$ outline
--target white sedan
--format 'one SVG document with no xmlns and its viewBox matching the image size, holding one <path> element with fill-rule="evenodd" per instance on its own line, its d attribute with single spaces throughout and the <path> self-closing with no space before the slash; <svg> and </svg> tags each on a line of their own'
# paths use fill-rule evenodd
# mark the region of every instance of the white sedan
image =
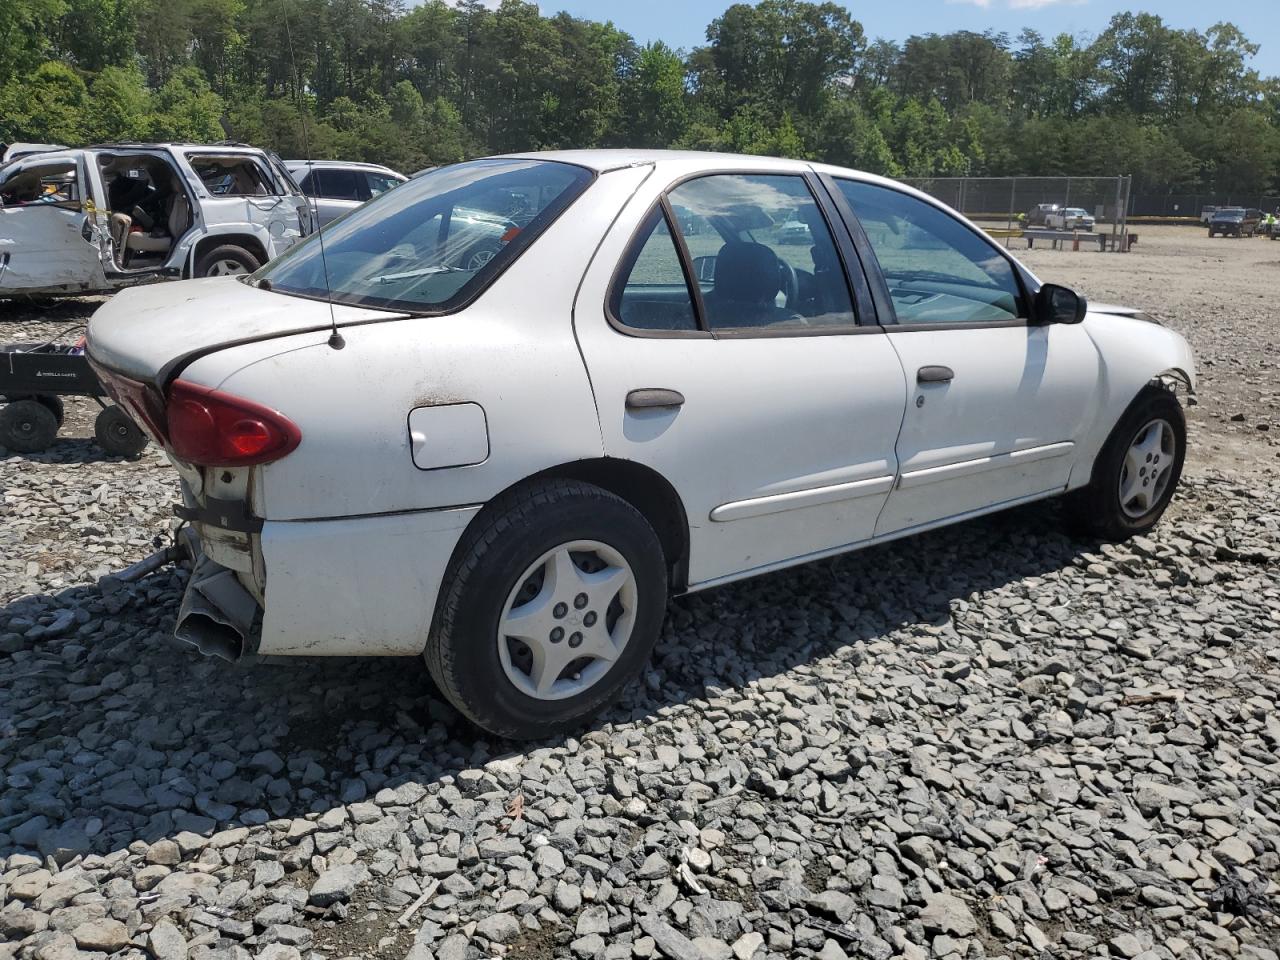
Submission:
<svg viewBox="0 0 1280 960">
<path fill-rule="evenodd" d="M 436 169 L 376 199 L 251 275 L 130 289 L 101 308 L 90 324 L 88 354 L 112 392 L 165 448 L 181 478 L 182 506 L 201 546 L 175 628 L 179 638 L 227 659 L 300 655 L 422 655 L 443 693 L 479 726 L 506 737 L 540 737 L 572 728 L 615 698 L 649 660 L 670 595 L 696 591 L 1040 499 L 1068 495 L 1068 515 L 1101 538 L 1123 538 L 1152 528 L 1175 492 L 1185 453 L 1185 423 L 1174 387 L 1194 388 L 1193 356 L 1182 337 L 1130 309 L 1092 306 L 1067 288 L 1041 282 L 980 230 L 934 199 L 887 179 L 803 161 L 669 152 L 583 151 L 491 158 Z M 492 258 L 467 261 L 477 219 L 504 225 Z M 785 243 L 789 223 L 804 223 L 810 242 Z"/>
</svg>

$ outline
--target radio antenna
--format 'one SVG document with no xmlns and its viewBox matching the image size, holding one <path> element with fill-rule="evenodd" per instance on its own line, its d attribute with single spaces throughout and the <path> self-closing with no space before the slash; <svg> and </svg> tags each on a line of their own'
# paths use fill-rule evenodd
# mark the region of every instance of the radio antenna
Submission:
<svg viewBox="0 0 1280 960">
<path fill-rule="evenodd" d="M 302 77 L 297 65 L 292 38 L 287 4 L 282 6 L 282 10 L 291 64 L 297 86 L 296 93 L 305 156 L 304 159 L 308 169 L 308 182 L 314 187 L 315 168 L 310 147 L 308 131 L 307 108 L 302 96 Z M 331 333 L 327 344 L 334 350 L 342 350 L 346 343 L 337 326 L 330 277 L 328 269 L 323 230 L 318 224 L 318 207 L 312 207 L 310 198 L 304 192 L 304 201 L 317 220 L 317 236 L 331 324 Z"/>
</svg>

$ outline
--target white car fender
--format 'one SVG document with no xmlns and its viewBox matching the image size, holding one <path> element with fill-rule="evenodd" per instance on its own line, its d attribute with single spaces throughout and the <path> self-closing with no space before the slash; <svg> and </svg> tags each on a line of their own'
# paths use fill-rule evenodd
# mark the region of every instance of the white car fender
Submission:
<svg viewBox="0 0 1280 960">
<path fill-rule="evenodd" d="M 1194 394 L 1195 386 L 1195 365 L 1191 348 L 1181 335 L 1139 315 L 1102 312 L 1092 309 L 1083 322 L 1086 331 L 1098 349 L 1101 369 L 1097 413 L 1079 446 L 1079 452 L 1070 477 L 1069 488 L 1077 488 L 1089 482 L 1094 461 L 1117 422 L 1142 389 L 1149 383 L 1164 377 L 1172 378 Z"/>
</svg>

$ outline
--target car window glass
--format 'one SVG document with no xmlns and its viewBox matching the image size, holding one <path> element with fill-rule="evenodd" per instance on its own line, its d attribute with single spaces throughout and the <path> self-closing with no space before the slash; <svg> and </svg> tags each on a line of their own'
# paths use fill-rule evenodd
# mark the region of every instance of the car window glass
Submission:
<svg viewBox="0 0 1280 960">
<path fill-rule="evenodd" d="M 327 199 L 359 201 L 363 198 L 358 173 L 352 170 L 329 168 L 316 168 L 311 175 L 312 189 L 307 190 L 309 194 Z"/>
<path fill-rule="evenodd" d="M 889 288 L 899 323 L 950 323 L 1008 321 L 1020 317 L 1021 292 L 1011 263 L 990 243 L 949 213 L 906 193 L 874 184 L 840 179 L 836 182 L 866 232 Z"/>
<path fill-rule="evenodd" d="M 376 196 L 389 190 L 398 185 L 401 181 L 396 178 L 383 174 L 375 172 L 366 172 L 365 176 L 367 183 L 370 196 Z"/>
<path fill-rule="evenodd" d="M 0 184 L 0 205 L 7 207 L 43 207 L 54 206 L 78 208 L 81 200 L 80 185 L 74 161 L 38 164 L 27 164 L 8 172 Z"/>
<path fill-rule="evenodd" d="M 706 310 L 708 329 L 808 329 L 852 326 L 856 322 L 846 278 L 832 236 L 819 207 L 803 178 L 795 175 L 718 174 L 686 181 L 668 195 L 681 234 L 688 246 Z"/>
<path fill-rule="evenodd" d="M 192 155 L 188 161 L 210 194 L 214 196 L 268 196 L 278 192 L 261 167 L 251 157 L 239 157 Z"/>
<path fill-rule="evenodd" d="M 659 210 L 655 210 L 642 228 L 632 249 L 631 261 L 614 290 L 613 314 L 617 320 L 629 327 L 652 330 L 696 330 L 697 325 L 692 296 L 682 267 L 678 250 L 665 218 Z"/>
<path fill-rule="evenodd" d="M 299 243 L 254 275 L 278 292 L 336 300 L 348 304 L 416 312 L 435 312 L 451 309 L 483 290 L 501 269 L 585 189 L 593 177 L 589 170 L 572 164 L 528 159 L 491 159 L 442 167 L 382 194 L 326 227 L 322 252 L 317 233 Z"/>
</svg>

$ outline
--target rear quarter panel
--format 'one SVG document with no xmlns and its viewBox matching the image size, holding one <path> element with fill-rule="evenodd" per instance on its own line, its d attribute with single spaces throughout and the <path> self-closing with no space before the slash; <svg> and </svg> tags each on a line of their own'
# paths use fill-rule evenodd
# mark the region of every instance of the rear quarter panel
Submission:
<svg viewBox="0 0 1280 960">
<path fill-rule="evenodd" d="M 303 443 L 288 457 L 260 469 L 255 485 L 255 507 L 268 520 L 331 518 L 480 504 L 527 476 L 566 462 L 601 455 L 602 444 L 592 393 L 571 326 L 572 302 L 583 271 L 618 209 L 644 175 L 640 168 L 605 173 L 473 304 L 454 315 L 402 319 L 344 328 L 345 348 L 329 348 L 326 333 L 299 334 L 217 351 L 190 364 L 181 377 L 237 394 L 278 409 L 300 426 Z M 413 463 L 408 418 L 414 408 L 461 403 L 479 403 L 487 421 L 489 456 L 473 466 L 423 470 Z M 280 296 L 285 310 L 291 298 Z"/>
</svg>

